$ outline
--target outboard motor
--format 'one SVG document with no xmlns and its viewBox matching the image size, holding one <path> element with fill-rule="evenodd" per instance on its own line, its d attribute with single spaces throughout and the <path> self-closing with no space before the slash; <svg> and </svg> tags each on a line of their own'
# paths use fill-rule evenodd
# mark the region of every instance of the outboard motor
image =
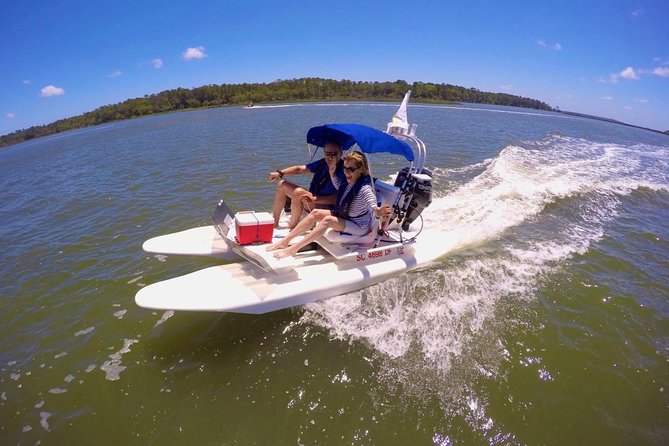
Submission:
<svg viewBox="0 0 669 446">
<path fill-rule="evenodd" d="M 432 189 L 431 172 L 426 169 L 422 169 L 420 173 L 425 176 L 422 178 L 416 178 L 408 174 L 410 167 L 405 167 L 399 172 L 395 181 L 394 186 L 399 187 L 403 196 L 401 207 L 400 218 L 402 222 L 402 230 L 408 231 L 410 224 L 415 221 L 425 208 L 431 204 L 432 198 Z M 405 214 L 402 220 L 402 214 Z"/>
</svg>

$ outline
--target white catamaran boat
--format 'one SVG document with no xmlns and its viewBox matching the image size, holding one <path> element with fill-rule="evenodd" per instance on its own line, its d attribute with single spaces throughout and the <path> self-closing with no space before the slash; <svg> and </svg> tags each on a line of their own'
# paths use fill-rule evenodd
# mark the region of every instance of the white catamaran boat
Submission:
<svg viewBox="0 0 669 446">
<path fill-rule="evenodd" d="M 272 229 L 273 221 L 264 223 L 268 213 L 233 213 L 222 200 L 215 209 L 212 226 L 201 227 L 153 238 L 144 243 L 143 249 L 149 253 L 214 256 L 233 262 L 207 268 L 182 276 L 155 283 L 140 289 L 135 298 L 139 306 L 152 309 L 254 313 L 263 313 L 299 305 L 358 290 L 377 283 L 433 260 L 448 251 L 448 243 L 444 243 L 443 234 L 434 230 L 423 230 L 421 213 L 432 201 L 432 180 L 430 172 L 425 168 L 426 146 L 416 135 L 416 124 L 409 125 L 406 112 L 410 90 L 384 132 L 358 124 L 331 124 L 310 128 L 306 141 L 317 149 L 332 140 L 340 141 L 343 150 L 359 150 L 365 153 L 388 153 L 404 157 L 408 165 L 399 171 L 393 184 L 376 179 L 373 184 L 378 203 L 390 205 L 393 213 L 387 223 L 379 223 L 367 236 L 347 236 L 331 230 L 292 257 L 277 259 L 266 248 L 268 243 L 278 241 L 287 235 L 288 228 Z M 250 235 L 256 243 L 242 242 Z"/>
</svg>

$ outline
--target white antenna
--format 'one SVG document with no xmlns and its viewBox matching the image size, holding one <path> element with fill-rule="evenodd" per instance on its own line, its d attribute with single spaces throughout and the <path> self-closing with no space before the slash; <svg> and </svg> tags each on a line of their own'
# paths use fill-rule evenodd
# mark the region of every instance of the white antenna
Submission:
<svg viewBox="0 0 669 446">
<path fill-rule="evenodd" d="M 426 159 L 426 146 L 416 135 L 417 124 L 409 124 L 407 116 L 407 105 L 412 92 L 410 89 L 406 94 L 399 108 L 391 120 L 387 125 L 386 133 L 398 139 L 411 141 L 416 145 L 417 151 L 417 157 L 415 166 L 413 160 L 411 163 L 411 173 L 421 172 L 424 167 Z"/>
<path fill-rule="evenodd" d="M 386 133 L 393 135 L 415 135 L 416 125 L 409 125 L 407 114 L 407 105 L 412 92 L 409 90 L 406 94 L 399 108 L 391 120 L 387 125 Z"/>
</svg>

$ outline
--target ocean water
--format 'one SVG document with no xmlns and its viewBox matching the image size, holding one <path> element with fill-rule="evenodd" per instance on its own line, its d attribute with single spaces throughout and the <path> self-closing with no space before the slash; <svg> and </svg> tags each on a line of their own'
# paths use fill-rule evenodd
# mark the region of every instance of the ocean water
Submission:
<svg viewBox="0 0 669 446">
<path fill-rule="evenodd" d="M 218 198 L 237 208 L 270 209 L 273 187 L 265 180 L 270 170 L 308 161 L 304 134 L 312 126 L 332 122 L 360 122 L 383 130 L 398 104 L 333 103 L 202 110 L 156 116 L 64 133 L 0 150 L 0 440 L 0 444 L 167 444 L 406 445 L 665 444 L 669 434 L 669 137 L 639 129 L 547 112 L 475 105 L 449 106 L 410 104 L 409 118 L 428 147 L 428 166 L 434 174 L 435 199 L 424 215 L 426 227 L 447 231 L 458 243 L 456 249 L 429 265 L 364 290 L 295 308 L 263 315 L 149 311 L 134 305 L 134 294 L 144 285 L 217 264 L 216 259 L 153 255 L 140 250 L 144 239 L 209 223 Z M 396 159 L 382 156 L 372 159 L 376 177 L 390 175 L 401 166 Z"/>
</svg>

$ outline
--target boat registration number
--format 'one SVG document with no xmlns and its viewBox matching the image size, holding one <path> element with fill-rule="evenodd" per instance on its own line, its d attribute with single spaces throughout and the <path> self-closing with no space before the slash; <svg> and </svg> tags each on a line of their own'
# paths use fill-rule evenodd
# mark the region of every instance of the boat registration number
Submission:
<svg viewBox="0 0 669 446">
<path fill-rule="evenodd" d="M 404 252 L 404 246 L 400 246 L 395 248 L 388 248 L 371 251 L 369 251 L 366 253 L 358 254 L 355 260 L 359 262 L 364 261 L 369 261 L 384 257 L 395 254 L 398 255 L 402 255 Z"/>
</svg>

